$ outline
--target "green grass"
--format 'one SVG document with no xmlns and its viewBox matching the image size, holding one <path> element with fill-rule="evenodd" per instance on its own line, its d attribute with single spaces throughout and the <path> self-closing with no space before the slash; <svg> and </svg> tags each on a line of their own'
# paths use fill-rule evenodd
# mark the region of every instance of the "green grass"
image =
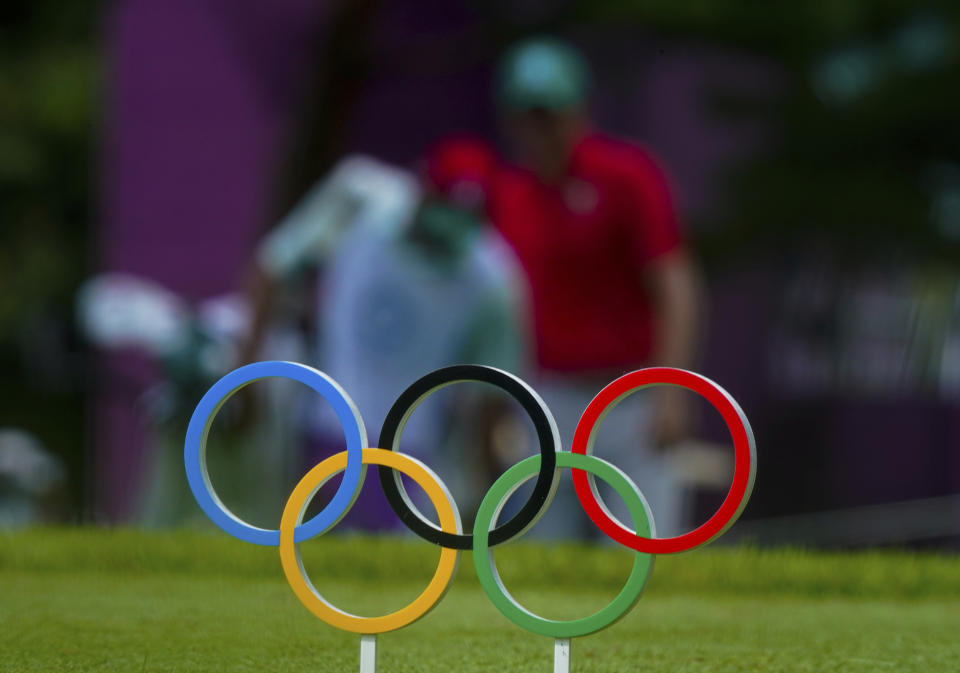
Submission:
<svg viewBox="0 0 960 673">
<path fill-rule="evenodd" d="M 285 585 L 276 549 L 252 547 L 220 533 L 189 532 L 146 534 L 129 530 L 35 530 L 0 537 L 0 671 L 356 671 L 358 637 L 327 627 L 304 609 Z M 750 548 L 710 548 L 682 555 L 658 558 L 645 595 L 629 615 L 606 631 L 573 641 L 573 671 L 960 671 L 960 558 L 895 552 L 821 554 L 796 550 L 763 551 Z M 469 553 L 464 556 L 450 592 L 435 610 L 409 628 L 380 636 L 380 671 L 552 671 L 552 641 L 523 631 L 499 615 L 478 587 Z M 315 584 L 335 603 L 360 614 L 378 614 L 400 607 L 427 584 L 438 551 L 413 539 L 342 537 L 324 538 L 302 545 L 306 566 Z M 629 568 L 630 553 L 615 548 L 517 543 L 497 552 L 505 582 L 529 608 L 556 619 L 579 616 L 600 608 L 619 588 Z"/>
</svg>

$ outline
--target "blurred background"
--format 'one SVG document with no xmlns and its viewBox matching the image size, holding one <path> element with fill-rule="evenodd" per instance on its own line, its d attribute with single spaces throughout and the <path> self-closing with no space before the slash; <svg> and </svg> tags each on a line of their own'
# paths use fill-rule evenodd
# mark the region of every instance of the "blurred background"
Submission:
<svg viewBox="0 0 960 673">
<path fill-rule="evenodd" d="M 759 470 L 754 498 L 727 539 L 837 547 L 908 545 L 958 549 L 960 536 L 960 9 L 953 3 L 847 0 L 781 6 L 719 2 L 552 1 L 419 3 L 412 0 L 277 1 L 148 0 L 109 3 L 5 2 L 0 10 L 0 433 L 0 527 L 43 521 L 92 524 L 147 523 L 139 513 L 162 444 L 178 447 L 190 411 L 210 382 L 235 362 L 258 243 L 345 156 L 361 153 L 409 169 L 440 136 L 466 132 L 503 145 L 494 92 L 498 59 L 515 40 L 542 33 L 563 37 L 582 51 L 594 72 L 591 117 L 608 133 L 642 142 L 663 164 L 702 279 L 706 310 L 696 369 L 724 386 L 747 412 L 758 440 Z M 261 437 L 273 447 L 294 446 L 282 385 L 253 428 L 239 420 L 223 431 L 225 445 Z M 269 339 L 269 352 L 303 360 L 311 338 L 297 290 Z M 91 278 L 123 280 L 123 320 L 90 314 Z M 720 418 L 704 408 L 691 432 L 703 443 L 729 440 Z M 691 492 L 691 523 L 709 516 L 725 489 L 698 487 Z M 281 494 L 303 473 L 295 454 L 276 480 Z M 366 418 L 372 438 L 383 419 Z"/>
</svg>

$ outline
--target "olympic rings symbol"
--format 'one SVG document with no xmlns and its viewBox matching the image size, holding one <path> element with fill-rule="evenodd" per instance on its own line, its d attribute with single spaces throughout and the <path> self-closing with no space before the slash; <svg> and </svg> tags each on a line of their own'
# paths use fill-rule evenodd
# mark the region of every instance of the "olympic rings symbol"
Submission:
<svg viewBox="0 0 960 673">
<path fill-rule="evenodd" d="M 399 396 L 384 421 L 377 448 L 369 448 L 363 420 L 347 393 L 329 376 L 311 367 L 291 362 L 271 361 L 246 365 L 227 374 L 210 388 L 195 408 L 186 433 L 184 456 L 188 483 L 200 507 L 218 527 L 237 538 L 253 544 L 278 546 L 285 576 L 300 601 L 319 618 L 338 629 L 364 634 L 376 634 L 399 629 L 426 615 L 443 597 L 456 571 L 461 550 L 472 549 L 475 568 L 483 590 L 502 614 L 519 626 L 542 635 L 563 639 L 595 633 L 623 617 L 639 599 L 653 566 L 653 554 L 675 553 L 696 548 L 715 539 L 737 520 L 751 495 L 756 471 L 755 441 L 747 418 L 735 400 L 717 384 L 694 372 L 670 368 L 649 368 L 628 373 L 606 386 L 589 404 L 578 423 L 570 451 L 563 451 L 555 421 L 547 405 L 529 385 L 510 373 L 481 365 L 459 365 L 438 369 L 417 380 Z M 654 385 L 676 385 L 700 394 L 720 412 L 732 436 L 736 463 L 731 488 L 717 512 L 696 529 L 677 537 L 656 538 L 653 518 L 640 490 L 620 469 L 592 454 L 593 441 L 604 416 L 631 392 Z M 276 531 L 259 528 L 239 519 L 217 498 L 206 468 L 206 439 L 216 413 L 235 392 L 255 381 L 270 377 L 288 378 L 306 384 L 330 403 L 344 428 L 347 449 L 318 463 L 293 488 Z M 571 469 L 577 497 L 592 521 L 608 536 L 637 553 L 623 590 L 605 607 L 588 617 L 563 622 L 532 614 L 512 597 L 501 581 L 490 548 L 518 537 L 538 521 L 553 499 L 561 469 Z M 333 606 L 318 593 L 304 571 L 297 543 L 327 532 L 348 512 L 362 487 L 368 465 L 378 465 L 380 482 L 389 504 L 409 529 L 442 549 L 438 566 L 426 589 L 406 607 L 381 617 L 359 617 Z M 518 462 L 500 475 L 483 498 L 471 534 L 465 534 L 456 503 L 441 479 L 421 461 L 397 450 L 404 425 L 416 407 L 436 390 L 463 380 L 492 384 L 516 399 L 533 420 L 541 452 Z M 607 482 L 625 502 L 632 521 L 632 528 L 614 518 L 596 491 L 595 477 Z M 399 473 L 405 474 L 423 488 L 437 513 L 439 528 L 416 508 L 404 489 Z M 332 476 L 345 473 L 333 499 L 307 522 L 302 521 L 313 496 Z M 502 508 L 517 488 L 535 477 L 534 487 L 526 503 L 506 522 L 498 523 Z"/>
</svg>

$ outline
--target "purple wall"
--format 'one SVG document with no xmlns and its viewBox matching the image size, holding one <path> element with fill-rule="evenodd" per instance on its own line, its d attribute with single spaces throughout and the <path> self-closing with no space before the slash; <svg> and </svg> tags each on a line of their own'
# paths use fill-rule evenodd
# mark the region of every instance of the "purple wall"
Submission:
<svg viewBox="0 0 960 673">
<path fill-rule="evenodd" d="M 282 141 L 321 26 L 320 3 L 304 0 L 264 3 L 251 0 L 135 0 L 114 5 L 106 26 L 108 74 L 102 160 L 103 185 L 98 267 L 150 277 L 189 299 L 198 299 L 236 288 L 254 241 L 263 227 Z M 131 402 L 155 377 L 149 364 L 131 354 L 103 357 L 95 409 L 94 516 L 111 521 L 122 520 L 130 512 L 145 443 L 145 429 Z"/>
</svg>

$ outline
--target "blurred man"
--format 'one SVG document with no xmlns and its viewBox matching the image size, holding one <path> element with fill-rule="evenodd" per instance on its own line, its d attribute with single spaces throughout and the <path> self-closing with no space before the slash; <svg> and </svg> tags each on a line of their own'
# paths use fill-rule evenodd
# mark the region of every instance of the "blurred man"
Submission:
<svg viewBox="0 0 960 673">
<path fill-rule="evenodd" d="M 586 108 L 591 77 L 585 62 L 572 47 L 556 40 L 540 39 L 519 44 L 506 55 L 500 73 L 498 99 L 507 135 L 514 148 L 517 165 L 497 177 L 492 206 L 493 221 L 514 248 L 528 276 L 531 290 L 536 357 L 541 371 L 541 391 L 556 416 L 565 445 L 569 446 L 578 416 L 601 387 L 623 372 L 649 365 L 689 366 L 694 352 L 698 306 L 697 286 L 665 177 L 653 158 L 639 147 L 600 134 L 591 128 Z M 689 420 L 687 401 L 680 389 L 662 387 L 630 405 L 633 415 L 612 413 L 599 433 L 596 454 L 614 461 L 636 481 L 652 505 L 659 535 L 676 535 L 682 523 L 684 493 L 666 466 L 661 450 L 681 439 Z M 572 497 L 572 489 L 567 489 L 570 515 L 586 523 Z"/>
<path fill-rule="evenodd" d="M 57 500 L 62 500 L 66 474 L 62 461 L 47 450 L 36 437 L 25 431 L 17 428 L 0 427 L 0 531 L 55 522 L 62 513 L 62 507 L 57 507 Z"/>
<path fill-rule="evenodd" d="M 140 473 L 126 475 L 134 496 L 134 520 L 144 527 L 162 527 L 205 522 L 183 474 L 183 436 L 194 407 L 207 388 L 236 365 L 238 348 L 247 340 L 249 313 L 245 299 L 238 292 L 215 296 L 193 304 L 151 279 L 118 272 L 99 273 L 83 283 L 77 294 L 76 310 L 80 327 L 87 340 L 105 353 L 137 353 L 155 365 L 161 380 L 128 402 L 147 433 L 148 441 Z M 221 420 L 233 420 L 218 428 L 208 456 L 211 472 L 217 475 L 220 496 L 232 503 L 240 517 L 266 525 L 274 525 L 273 514 L 289 492 L 289 483 L 299 466 L 287 448 L 291 444 L 289 423 L 239 423 L 238 408 L 230 405 L 219 413 Z M 272 330 L 265 340 L 271 358 L 298 359 L 300 345 L 296 332 Z M 290 405 L 290 392 L 275 380 L 263 384 L 269 394 L 261 394 L 262 404 L 281 409 Z M 245 487 L 249 475 L 257 475 L 258 487 L 252 490 Z M 265 445 L 277 447 L 268 455 L 259 448 Z"/>
<path fill-rule="evenodd" d="M 347 158 L 332 175 L 261 247 L 260 268 L 276 282 L 306 265 L 324 265 L 317 314 L 317 365 L 340 383 L 357 404 L 373 442 L 391 404 L 406 387 L 434 368 L 465 362 L 487 364 L 514 371 L 522 366 L 524 338 L 521 334 L 521 276 L 509 247 L 481 218 L 496 158 L 484 144 L 468 139 L 452 139 L 440 144 L 427 156 L 421 177 L 367 158 Z M 451 435 L 469 424 L 489 419 L 491 406 L 470 396 L 470 404 L 451 405 L 451 398 L 442 394 L 430 397 L 409 419 L 401 439 L 404 450 L 427 461 L 461 497 L 461 504 L 479 500 L 487 473 L 486 446 L 470 453 Z M 364 489 L 345 524 L 366 529 L 395 527 L 398 522 L 376 484 Z M 311 408 L 312 463 L 343 449 L 343 433 L 332 410 L 324 405 Z M 472 428 L 486 434 L 490 427 Z"/>
</svg>

